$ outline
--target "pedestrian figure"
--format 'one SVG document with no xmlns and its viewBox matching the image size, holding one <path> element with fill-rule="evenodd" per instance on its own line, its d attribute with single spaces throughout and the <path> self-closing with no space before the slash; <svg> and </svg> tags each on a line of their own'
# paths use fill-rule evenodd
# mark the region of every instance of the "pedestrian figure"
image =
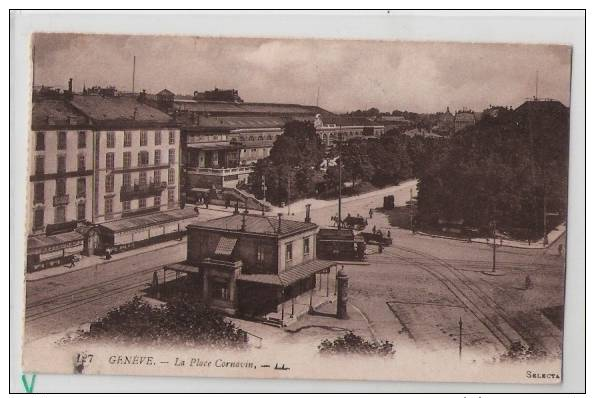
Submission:
<svg viewBox="0 0 595 398">
<path fill-rule="evenodd" d="M 563 251 L 564 247 L 563 244 L 559 244 L 558 247 L 558 252 L 559 256 L 562 256 L 563 255 Z"/>
<path fill-rule="evenodd" d="M 374 224 L 372 231 L 374 235 L 375 233 L 376 235 L 376 228 Z"/>
<path fill-rule="evenodd" d="M 76 260 L 74 255 L 71 259 L 71 267 L 75 267 L 76 265 Z"/>
<path fill-rule="evenodd" d="M 370 207 L 369 212 L 369 218 L 372 219 L 373 215 L 373 211 Z"/>
<path fill-rule="evenodd" d="M 111 248 L 107 248 L 105 251 L 105 256 L 106 260 L 110 260 L 111 258 Z"/>
<path fill-rule="evenodd" d="M 379 253 L 382 253 L 383 251 L 383 245 L 381 244 L 378 245 L 379 251 Z"/>
<path fill-rule="evenodd" d="M 194 207 L 194 211 L 198 216 L 199 214 L 199 210 L 198 206 L 196 206 Z"/>
<path fill-rule="evenodd" d="M 527 275 L 525 279 L 525 290 L 531 289 L 533 286 L 532 281 L 529 275 Z"/>
<path fill-rule="evenodd" d="M 388 230 L 387 235 L 388 238 L 391 238 L 391 234 L 390 230 Z"/>
<path fill-rule="evenodd" d="M 504 245 L 503 244 L 503 239 L 501 236 L 500 241 L 500 246 Z"/>
</svg>

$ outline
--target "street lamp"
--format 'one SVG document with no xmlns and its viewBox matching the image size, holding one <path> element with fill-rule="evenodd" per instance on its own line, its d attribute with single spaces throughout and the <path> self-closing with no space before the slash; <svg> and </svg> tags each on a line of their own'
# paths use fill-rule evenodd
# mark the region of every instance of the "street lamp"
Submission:
<svg viewBox="0 0 595 398">
<path fill-rule="evenodd" d="M 493 256 L 492 273 L 496 273 L 496 222 L 497 221 L 493 220 L 489 223 L 489 227 L 491 231 L 493 240 Z"/>
</svg>

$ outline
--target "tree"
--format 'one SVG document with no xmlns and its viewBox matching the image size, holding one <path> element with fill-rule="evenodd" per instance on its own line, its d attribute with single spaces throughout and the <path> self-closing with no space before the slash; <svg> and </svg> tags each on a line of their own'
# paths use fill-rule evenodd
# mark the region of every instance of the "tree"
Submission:
<svg viewBox="0 0 595 398">
<path fill-rule="evenodd" d="M 245 333 L 222 315 L 191 298 L 180 297 L 160 307 L 154 307 L 144 302 L 140 297 L 136 296 L 130 301 L 112 310 L 88 331 L 82 335 L 80 339 L 103 340 L 128 344 L 171 345 L 182 345 L 186 347 L 207 346 L 221 348 L 242 348 L 246 347 Z"/>
<path fill-rule="evenodd" d="M 320 166 L 324 155 L 324 148 L 317 134 L 314 126 L 311 122 L 289 121 L 284 127 L 284 132 L 274 143 L 269 157 L 258 161 L 253 172 L 249 178 L 248 185 L 250 191 L 258 198 L 262 198 L 262 177 L 264 176 L 267 188 L 267 199 L 272 203 L 278 205 L 289 199 L 293 201 L 305 197 L 314 195 L 316 186 L 311 182 Z M 291 184 L 291 196 L 288 191 Z"/>
<path fill-rule="evenodd" d="M 320 353 L 325 355 L 348 354 L 352 354 L 370 356 L 389 357 L 393 357 L 395 353 L 394 344 L 388 341 L 383 341 L 379 343 L 374 341 L 368 341 L 360 336 L 355 334 L 351 330 L 343 336 L 339 337 L 334 340 L 324 339 L 318 347 Z"/>
<path fill-rule="evenodd" d="M 418 190 L 418 220 L 428 225 L 435 225 L 439 219 L 463 219 L 468 226 L 482 229 L 488 234 L 487 227 L 491 220 L 497 220 L 498 229 L 520 238 L 535 238 L 543 236 L 543 217 L 544 199 L 549 211 L 564 212 L 566 205 L 568 161 L 568 110 L 559 103 L 534 101 L 526 103 L 515 111 L 502 109 L 492 115 L 486 115 L 472 128 L 457 133 L 439 148 L 428 143 L 424 149 L 415 145 L 408 148 L 414 159 L 413 168 L 419 179 Z"/>
</svg>

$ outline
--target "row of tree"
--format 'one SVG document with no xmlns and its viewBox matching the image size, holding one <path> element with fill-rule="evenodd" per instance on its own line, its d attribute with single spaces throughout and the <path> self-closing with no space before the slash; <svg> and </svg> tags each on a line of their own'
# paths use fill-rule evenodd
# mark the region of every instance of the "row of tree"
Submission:
<svg viewBox="0 0 595 398">
<path fill-rule="evenodd" d="M 446 145 L 425 152 L 425 157 L 417 169 L 418 185 L 418 220 L 421 224 L 430 225 L 459 220 L 465 225 L 491 233 L 488 227 L 492 221 L 496 223 L 498 230 L 517 238 L 530 239 L 541 237 L 544 232 L 544 213 L 556 213 L 560 215 L 546 218 L 550 227 L 564 219 L 566 208 L 568 161 L 568 142 L 569 128 L 568 109 L 556 101 L 547 102 L 531 101 L 515 110 L 503 109 L 494 115 L 486 115 L 474 126 L 462 131 L 448 140 Z"/>
<path fill-rule="evenodd" d="M 268 158 L 258 161 L 248 183 L 248 188 L 257 198 L 262 199 L 265 195 L 268 202 L 278 205 L 309 197 L 337 197 L 339 184 L 339 164 L 343 164 L 341 170 L 343 183 L 351 182 L 351 192 L 357 192 L 358 188 L 364 181 L 378 187 L 395 184 L 415 176 L 415 171 L 425 159 L 426 145 L 431 145 L 420 137 L 410 137 L 399 134 L 387 134 L 379 139 L 355 139 L 343 142 L 340 149 L 334 146 L 328 154 L 316 133 L 314 126 L 308 122 L 293 121 L 286 124 L 284 133 L 275 143 Z M 337 159 L 336 164 L 322 169 L 321 165 L 324 159 Z M 267 191 L 263 190 L 263 177 Z"/>
</svg>

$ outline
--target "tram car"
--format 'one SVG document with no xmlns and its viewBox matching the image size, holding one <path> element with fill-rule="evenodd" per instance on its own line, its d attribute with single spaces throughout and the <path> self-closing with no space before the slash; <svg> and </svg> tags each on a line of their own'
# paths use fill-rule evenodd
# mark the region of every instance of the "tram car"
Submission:
<svg viewBox="0 0 595 398">
<path fill-rule="evenodd" d="M 327 260 L 360 261 L 364 260 L 366 243 L 361 235 L 355 234 L 353 230 L 349 229 L 337 229 L 321 228 L 317 234 L 316 249 L 318 258 Z"/>
<path fill-rule="evenodd" d="M 348 215 L 343 221 L 343 225 L 345 228 L 354 229 L 360 231 L 364 229 L 368 224 L 366 218 L 363 217 L 358 215 L 359 216 L 354 216 Z"/>
</svg>

